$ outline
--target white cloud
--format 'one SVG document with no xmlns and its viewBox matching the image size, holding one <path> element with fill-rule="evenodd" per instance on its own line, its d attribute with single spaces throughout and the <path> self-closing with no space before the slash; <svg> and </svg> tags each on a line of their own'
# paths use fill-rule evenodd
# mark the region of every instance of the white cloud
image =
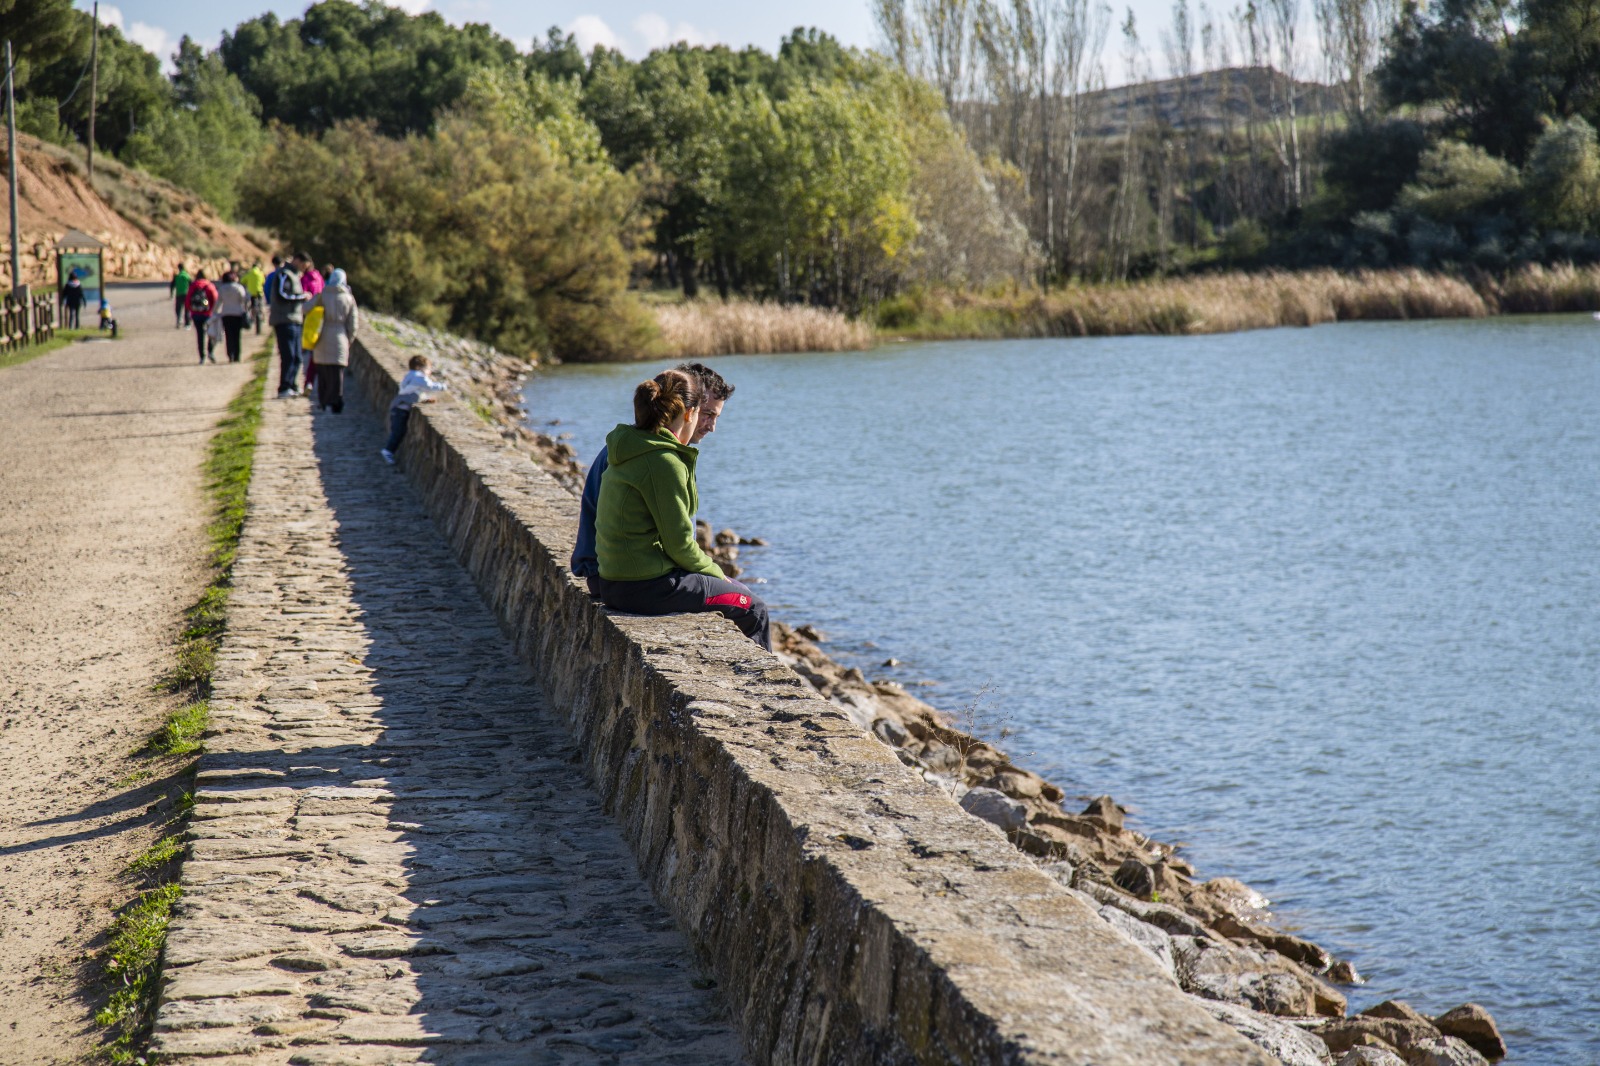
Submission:
<svg viewBox="0 0 1600 1066">
<path fill-rule="evenodd" d="M 123 15 L 120 9 L 113 5 L 103 3 L 99 4 L 99 20 L 101 25 L 121 30 L 124 23 Z"/>
<path fill-rule="evenodd" d="M 631 26 L 642 42 L 644 53 L 678 42 L 683 42 L 692 45 L 702 45 L 712 43 L 717 35 L 704 32 L 686 22 L 680 22 L 672 27 L 662 15 L 647 12 L 635 19 Z"/>
<path fill-rule="evenodd" d="M 163 70 L 170 74 L 176 69 L 171 59 L 177 48 L 177 42 L 168 30 L 139 21 L 135 21 L 128 26 L 125 35 L 127 39 L 151 52 L 161 60 Z"/>
<path fill-rule="evenodd" d="M 671 23 L 658 13 L 647 13 L 636 18 L 630 25 L 631 33 L 625 36 L 615 31 L 597 15 L 581 15 L 564 28 L 572 34 L 581 50 L 586 54 L 598 45 L 619 51 L 633 58 L 640 58 L 651 51 L 678 42 L 700 45 L 713 43 L 720 39 L 716 33 L 704 31 L 686 22 Z"/>
<path fill-rule="evenodd" d="M 419 15 L 430 6 L 432 0 L 387 0 L 395 6 L 412 15 Z"/>
<path fill-rule="evenodd" d="M 580 49 L 586 54 L 599 45 L 611 49 L 622 50 L 622 43 L 619 37 L 601 17 L 593 15 L 583 15 L 575 19 L 566 27 L 566 31 L 574 37 Z"/>
</svg>

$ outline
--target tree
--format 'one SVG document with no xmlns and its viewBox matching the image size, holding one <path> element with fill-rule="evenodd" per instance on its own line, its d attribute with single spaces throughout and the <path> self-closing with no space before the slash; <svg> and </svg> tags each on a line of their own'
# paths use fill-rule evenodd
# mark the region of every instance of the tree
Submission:
<svg viewBox="0 0 1600 1066">
<path fill-rule="evenodd" d="M 429 129 L 437 114 L 459 102 L 473 73 L 481 69 L 516 69 L 524 65 L 513 44 L 483 24 L 452 26 L 434 11 L 414 16 L 374 0 L 357 5 L 346 0 L 322 0 L 308 8 L 300 19 L 281 22 L 271 12 L 247 21 L 223 37 L 220 52 L 226 66 L 261 103 L 263 116 L 306 132 L 325 130 L 343 119 L 372 119 L 382 133 L 397 136 Z"/>
<path fill-rule="evenodd" d="M 1538 225 L 1547 230 L 1586 235 L 1600 235 L 1600 150 L 1594 128 L 1580 116 L 1549 124 L 1536 142 L 1525 169 L 1524 182 L 1530 212 Z"/>
<path fill-rule="evenodd" d="M 123 153 L 125 160 L 199 194 L 226 217 L 238 214 L 238 185 L 241 175 L 255 163 L 266 140 L 256 100 L 224 66 L 219 55 L 203 53 L 186 35 L 180 43 L 173 91 L 174 107 L 154 113 L 145 126 L 130 135 Z"/>
<path fill-rule="evenodd" d="M 35 69 L 52 64 L 70 52 L 78 34 L 79 13 L 73 11 L 71 0 L 0 0 L 0 39 L 11 41 L 15 63 L 14 80 L 18 88 L 26 85 Z"/>
<path fill-rule="evenodd" d="M 626 289 L 640 227 L 635 182 L 615 170 L 598 146 L 598 131 L 584 131 L 572 92 L 530 73 L 524 92 L 505 82 L 486 82 L 482 71 L 464 90 L 461 104 L 440 116 L 432 133 L 385 138 L 373 122 L 344 121 L 318 136 L 280 128 L 261 165 L 248 171 L 244 184 L 254 217 L 313 254 L 346 267 L 365 303 L 489 341 L 511 351 L 546 351 L 571 360 L 631 357 L 649 349 L 653 327 Z"/>
<path fill-rule="evenodd" d="M 86 139 L 91 90 L 90 63 L 92 16 L 87 12 L 70 10 L 71 37 L 50 62 L 34 61 L 25 84 L 18 83 L 19 123 L 31 133 L 62 142 Z M 171 87 L 160 71 L 160 60 L 141 47 L 126 40 L 115 27 L 101 25 L 99 43 L 98 102 L 95 132 L 97 147 L 119 155 L 132 131 L 171 106 Z"/>
<path fill-rule="evenodd" d="M 1446 139 L 1422 153 L 1415 180 L 1404 187 L 1397 198 L 1398 205 L 1439 223 L 1467 223 L 1501 205 L 1518 190 L 1519 181 L 1516 170 L 1506 161 L 1490 155 L 1481 148 Z"/>
</svg>

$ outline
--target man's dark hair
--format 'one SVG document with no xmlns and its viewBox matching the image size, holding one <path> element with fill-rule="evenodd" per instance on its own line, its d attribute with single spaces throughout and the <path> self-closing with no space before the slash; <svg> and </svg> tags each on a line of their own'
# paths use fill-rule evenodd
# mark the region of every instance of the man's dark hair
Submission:
<svg viewBox="0 0 1600 1066">
<path fill-rule="evenodd" d="M 309 262 L 309 258 L 305 252 L 297 250 L 292 253 L 291 259 L 305 262 Z"/>
<path fill-rule="evenodd" d="M 695 376 L 700 380 L 705 399 L 726 401 L 736 389 L 714 370 L 698 362 L 684 362 L 673 369 Z"/>
<path fill-rule="evenodd" d="M 281 256 L 275 255 L 271 257 L 271 264 L 276 268 L 281 266 L 283 260 Z"/>
</svg>

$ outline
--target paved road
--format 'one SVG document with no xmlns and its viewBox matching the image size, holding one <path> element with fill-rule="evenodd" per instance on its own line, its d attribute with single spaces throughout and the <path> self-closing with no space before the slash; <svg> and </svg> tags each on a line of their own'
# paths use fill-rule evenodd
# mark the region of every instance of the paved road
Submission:
<svg viewBox="0 0 1600 1066">
<path fill-rule="evenodd" d="M 355 402 L 339 417 L 293 399 L 268 401 L 213 709 L 217 735 L 202 763 L 182 913 L 168 938 L 166 1002 L 158 1019 L 155 1048 L 166 1055 L 262 1063 L 676 1063 L 697 1066 L 740 1061 L 738 1045 L 712 986 L 694 965 L 686 942 L 641 883 L 626 845 L 588 786 L 565 734 L 402 478 L 380 460 L 377 424 Z"/>
<path fill-rule="evenodd" d="M 210 516 L 199 473 L 206 446 L 227 404 L 247 379 L 244 365 L 196 365 L 192 333 L 175 330 L 163 286 L 114 286 L 113 300 L 125 328 L 122 339 L 78 344 L 0 372 L 0 1064 L 77 1062 L 98 1043 L 92 1000 L 80 996 L 85 954 L 135 887 L 118 877 L 125 864 L 155 839 L 158 816 L 144 810 L 156 797 L 156 782 L 117 785 L 137 764 L 130 758 L 172 703 L 150 687 L 170 667 L 183 613 L 207 583 L 205 527 Z"/>
</svg>

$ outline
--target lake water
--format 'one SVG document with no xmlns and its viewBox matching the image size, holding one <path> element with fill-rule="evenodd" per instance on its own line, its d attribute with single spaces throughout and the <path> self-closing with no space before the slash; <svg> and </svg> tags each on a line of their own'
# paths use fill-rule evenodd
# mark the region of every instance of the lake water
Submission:
<svg viewBox="0 0 1600 1066">
<path fill-rule="evenodd" d="M 909 684 L 935 705 L 1017 733 L 1004 744 L 1019 762 L 1082 794 L 1110 793 L 1137 810 L 1136 825 L 1161 839 L 1184 841 L 1203 876 L 1235 875 L 1271 897 L 1278 920 L 1354 961 L 1369 983 L 1352 992 L 1352 1011 L 1395 995 L 1435 1014 L 1470 998 L 1490 1007 L 1521 1065 L 1600 1063 L 1600 327 L 1585 315 L 1497 320 L 1353 324 L 1208 337 L 930 343 L 837 355 L 753 356 L 708 360 L 738 386 L 700 462 L 702 517 L 772 543 L 741 558 L 780 618 L 819 625 L 837 658 Z M 531 422 L 558 419 L 587 463 L 613 424 L 630 417 L 631 388 L 659 365 L 552 368 L 528 385 Z"/>
</svg>

